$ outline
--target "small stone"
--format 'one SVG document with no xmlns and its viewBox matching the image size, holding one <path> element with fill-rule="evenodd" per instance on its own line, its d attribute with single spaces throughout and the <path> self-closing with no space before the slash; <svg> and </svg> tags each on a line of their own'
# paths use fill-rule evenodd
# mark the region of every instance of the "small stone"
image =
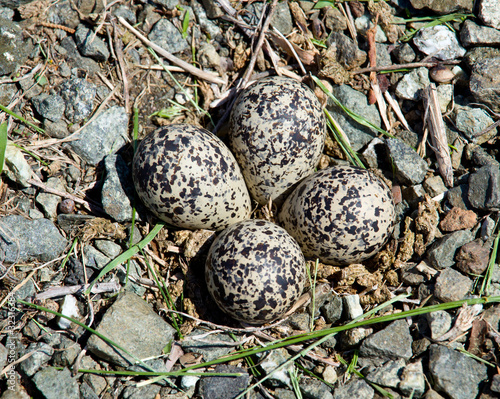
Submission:
<svg viewBox="0 0 500 399">
<path fill-rule="evenodd" d="M 110 54 L 108 49 L 106 43 L 91 30 L 81 23 L 77 28 L 74 36 L 76 44 L 79 50 L 83 56 L 89 57 L 99 62 L 103 62 L 109 59 Z"/>
<path fill-rule="evenodd" d="M 487 211 L 495 211 L 500 209 L 500 166 L 490 165 L 488 166 L 484 166 L 474 173 L 471 174 L 469 178 L 469 183 L 468 198 L 471 204 L 476 208 Z"/>
<path fill-rule="evenodd" d="M 432 339 L 436 339 L 440 337 L 450 330 L 452 323 L 452 319 L 449 313 L 445 311 L 438 310 L 425 315 L 427 322 L 431 331 L 431 335 Z"/>
<path fill-rule="evenodd" d="M 39 369 L 51 359 L 54 353 L 54 349 L 49 345 L 45 343 L 41 342 L 31 343 L 27 348 L 26 353 L 34 351 L 32 355 L 25 360 L 21 362 L 20 367 L 24 374 L 30 377 L 34 375 Z"/>
<path fill-rule="evenodd" d="M 479 16 L 482 22 L 486 25 L 496 29 L 500 29 L 500 13 L 499 4 L 498 0 L 482 0 L 479 4 Z"/>
<path fill-rule="evenodd" d="M 56 94 L 52 95 L 45 94 L 47 93 L 43 93 L 31 99 L 31 100 L 37 112 L 44 118 L 48 119 L 53 122 L 57 122 L 63 117 L 65 109 L 65 104 L 63 98 Z"/>
<path fill-rule="evenodd" d="M 477 25 L 476 23 L 469 19 L 467 19 L 460 30 L 460 37 L 462 45 L 466 47 L 483 45 L 492 46 L 496 46 L 500 45 L 500 32 L 496 29 L 484 26 Z"/>
<path fill-rule="evenodd" d="M 12 144 L 8 142 L 5 151 L 5 156 L 4 171 L 7 176 L 13 181 L 19 184 L 23 187 L 28 187 L 31 185 L 27 182 L 32 176 L 32 170 L 30 166 L 26 160 L 21 150 Z"/>
<path fill-rule="evenodd" d="M 106 175 L 101 193 L 101 199 L 104 211 L 115 220 L 120 223 L 132 220 L 132 205 L 134 201 L 134 192 L 130 170 L 126 163 L 119 154 L 113 154 L 105 157 L 104 160 Z"/>
<path fill-rule="evenodd" d="M 456 12 L 471 13 L 473 9 L 473 0 L 410 0 L 411 6 L 418 10 L 424 9 L 428 9 L 433 11 L 438 14 L 442 15 Z"/>
<path fill-rule="evenodd" d="M 161 388 L 159 385 L 153 384 L 142 386 L 127 386 L 121 395 L 121 399 L 138 399 L 151 398 L 155 398 L 159 397 L 159 392 Z"/>
<path fill-rule="evenodd" d="M 311 317 L 309 314 L 305 313 L 294 313 L 289 317 L 288 322 L 291 327 L 296 330 L 303 331 L 309 331 L 310 329 L 310 325 Z"/>
<path fill-rule="evenodd" d="M 56 121 L 58 122 L 53 122 L 48 119 L 47 118 L 44 122 L 44 128 L 47 135 L 53 138 L 61 139 L 66 137 L 70 134 L 67 128 L 67 123 L 62 120 Z"/>
<path fill-rule="evenodd" d="M 3 255 L 3 262 L 10 263 L 27 261 L 37 259 L 43 262 L 48 262 L 58 257 L 66 247 L 67 243 L 66 239 L 60 234 L 54 223 L 47 219 L 42 219 L 30 220 L 18 215 L 11 215 L 0 218 L 0 249 Z"/>
<path fill-rule="evenodd" d="M 60 313 L 66 316 L 77 319 L 81 316 L 80 315 L 79 310 L 77 304 L 77 299 L 72 295 L 66 295 L 62 301 L 60 309 Z M 72 325 L 75 326 L 72 322 L 65 318 L 59 316 L 58 320 L 58 324 L 59 328 L 64 329 L 62 330 L 69 329 Z"/>
<path fill-rule="evenodd" d="M 495 225 L 496 227 L 496 222 L 489 216 L 487 216 L 484 220 L 481 227 L 481 238 L 485 241 L 489 239 L 492 235 L 494 233 Z"/>
<path fill-rule="evenodd" d="M 412 338 L 406 320 L 396 320 L 382 330 L 367 337 L 362 343 L 360 350 L 360 356 L 373 357 L 398 360 L 397 359 L 402 358 L 408 360 L 412 355 L 412 350 L 411 346 L 412 342 Z"/>
<path fill-rule="evenodd" d="M 36 201 L 42 208 L 46 217 L 54 221 L 57 217 L 57 212 L 59 204 L 61 201 L 61 197 L 58 195 L 52 194 L 48 192 L 42 191 L 36 196 Z M 67 192 L 63 183 L 59 178 L 55 177 L 51 177 L 46 181 L 46 186 L 64 193 Z"/>
<path fill-rule="evenodd" d="M 455 263 L 454 260 L 456 250 L 473 239 L 472 233 L 468 230 L 460 230 L 444 236 L 433 243 L 427 252 L 427 262 L 433 267 L 439 270 L 450 267 Z"/>
<path fill-rule="evenodd" d="M 334 399 L 350 399 L 355 398 L 372 399 L 374 396 L 374 390 L 364 379 L 356 378 L 351 378 L 346 384 L 338 386 L 334 391 Z"/>
<path fill-rule="evenodd" d="M 326 11 L 324 15 L 324 23 L 326 28 L 332 31 L 345 31 L 347 28 L 347 22 L 346 17 L 342 14 L 338 8 L 334 7 L 326 7 Z"/>
<path fill-rule="evenodd" d="M 427 68 L 420 67 L 422 68 L 417 68 L 406 74 L 401 78 L 396 87 L 395 94 L 400 98 L 408 100 L 417 101 L 420 99 L 423 91 L 426 88 L 430 85 L 429 73 Z"/>
<path fill-rule="evenodd" d="M 478 362 L 470 357 L 445 346 L 435 344 L 430 346 L 429 368 L 434 384 L 434 389 L 440 392 L 444 392 L 453 399 L 468 399 L 477 397 L 479 390 L 479 384 L 487 378 L 487 368 L 485 364 Z"/>
<path fill-rule="evenodd" d="M 431 197 L 435 197 L 447 191 L 447 189 L 444 184 L 443 179 L 439 176 L 432 176 L 428 178 L 423 182 L 423 186 L 426 191 Z"/>
<path fill-rule="evenodd" d="M 208 18 L 206 8 L 197 2 L 192 2 L 190 3 L 193 8 L 194 13 L 196 17 L 197 22 L 199 26 L 205 33 L 210 39 L 215 39 L 221 35 L 221 28 L 217 24 L 213 22 Z"/>
<path fill-rule="evenodd" d="M 465 146 L 465 158 L 469 161 L 476 165 L 481 166 L 500 166 L 499 162 L 491 155 L 481 146 L 473 143 L 470 143 Z"/>
<path fill-rule="evenodd" d="M 498 393 L 500 393 L 500 374 L 495 374 L 492 379 L 490 387 L 491 391 Z"/>
<path fill-rule="evenodd" d="M 442 60 L 451 60 L 462 57 L 466 52 L 466 50 L 460 46 L 454 32 L 444 25 L 438 25 L 421 29 L 413 39 L 415 45 L 420 51 L 427 55 L 431 55 L 436 58 Z"/>
<path fill-rule="evenodd" d="M 380 366 L 375 368 L 370 373 L 366 375 L 367 380 L 371 382 L 385 387 L 396 388 L 399 386 L 400 380 L 400 376 L 405 365 L 405 362 L 402 358 L 397 360 L 390 360 Z"/>
<path fill-rule="evenodd" d="M 393 50 L 393 54 L 397 57 L 398 62 L 403 64 L 412 62 L 415 60 L 416 56 L 415 52 L 409 43 L 404 43 Z"/>
<path fill-rule="evenodd" d="M 379 168 L 379 164 L 383 164 L 382 163 L 387 157 L 387 152 L 385 142 L 381 139 L 377 137 L 372 139 L 366 147 L 361 153 L 362 158 L 365 163 L 369 168 L 373 168 L 375 169 Z"/>
<path fill-rule="evenodd" d="M 83 128 L 78 134 L 75 140 L 71 141 L 69 145 L 77 154 L 89 164 L 94 166 L 101 162 L 105 156 L 117 152 L 120 148 L 126 144 L 127 131 L 128 127 L 128 115 L 123 107 L 113 106 L 96 117 L 97 118 Z"/>
<path fill-rule="evenodd" d="M 162 18 L 156 23 L 151 31 L 148 36 L 149 40 L 173 54 L 179 53 L 188 49 L 189 46 L 186 40 L 182 36 L 178 29 L 169 20 Z"/>
<path fill-rule="evenodd" d="M 77 78 L 64 81 L 61 85 L 60 94 L 66 105 L 65 114 L 68 119 L 69 120 L 74 123 L 80 122 L 89 116 L 93 109 L 93 104 L 96 93 L 96 89 L 95 85 L 81 78 Z"/>
<path fill-rule="evenodd" d="M 0 17 L 0 76 L 11 74 L 16 71 L 19 66 L 23 64 L 32 48 L 31 41 L 23 41 L 23 31 L 17 23 Z"/>
<path fill-rule="evenodd" d="M 454 86 L 451 84 L 440 84 L 437 88 L 437 97 L 441 113 L 444 114 L 448 112 L 449 107 L 451 103 L 454 98 Z M 452 151 L 455 152 L 457 151 Z"/>
<path fill-rule="evenodd" d="M 418 202 L 419 204 L 424 198 L 426 194 L 426 192 L 421 184 L 417 184 L 407 187 L 403 188 L 402 193 L 404 200 L 408 202 L 411 206 L 418 206 Z"/>
<path fill-rule="evenodd" d="M 387 139 L 386 142 L 390 158 L 394 166 L 397 178 L 403 183 L 409 185 L 419 184 L 423 181 L 428 169 L 427 163 L 418 155 L 416 151 L 398 139 Z"/>
<path fill-rule="evenodd" d="M 279 2 L 277 5 L 274 13 L 271 20 L 271 24 L 285 36 L 291 33 L 293 27 L 293 23 L 292 18 L 289 7 L 287 2 Z M 252 26 L 256 25 L 261 17 L 262 13 L 263 3 L 261 2 L 254 2 L 245 6 L 246 13 L 243 14 L 243 19 Z"/>
<path fill-rule="evenodd" d="M 47 367 L 36 373 L 32 380 L 45 399 L 58 399 L 62 398 L 71 399 L 80 399 L 77 379 L 71 376 L 71 372 L 66 368 L 62 370 L 58 370 L 52 367 Z"/>
<path fill-rule="evenodd" d="M 407 396 L 416 398 L 420 397 L 424 394 L 426 386 L 426 382 L 423 370 L 422 362 L 423 361 L 419 360 L 409 364 L 404 368 L 400 377 L 401 381 L 398 387 L 403 394 Z"/>
<path fill-rule="evenodd" d="M 488 267 L 490 251 L 490 246 L 481 239 L 477 239 L 462 246 L 456 255 L 457 267 L 460 270 L 464 273 L 469 274 L 481 275 Z"/>
<path fill-rule="evenodd" d="M 447 200 L 451 208 L 452 207 L 458 207 L 465 210 L 470 209 L 471 205 L 468 198 L 468 191 L 469 187 L 468 184 L 461 184 L 454 187 L 447 191 Z"/>
<path fill-rule="evenodd" d="M 71 199 L 67 198 L 61 201 L 58 207 L 59 212 L 66 214 L 70 214 L 74 213 L 75 209 L 75 201 Z"/>
<path fill-rule="evenodd" d="M 57 348 L 54 353 L 53 360 L 53 364 L 62 367 L 69 367 L 73 365 L 75 360 L 81 352 L 81 348 L 79 344 L 63 335 L 61 335 L 61 343 L 57 345 Z"/>
<path fill-rule="evenodd" d="M 324 370 L 322 374 L 323 379 L 328 383 L 331 384 L 335 384 L 338 378 L 337 373 L 335 367 L 331 366 L 332 365 L 327 365 Z"/>
<path fill-rule="evenodd" d="M 469 84 L 470 90 L 476 101 L 476 102 L 484 104 L 490 107 L 495 112 L 500 112 L 500 57 L 478 59 L 475 64 L 474 62 Z"/>
<path fill-rule="evenodd" d="M 323 305 L 320 308 L 321 313 L 324 317 L 327 323 L 334 323 L 338 321 L 341 317 L 343 309 L 343 302 L 341 297 L 337 296 L 333 296 L 331 300 L 328 301 Z"/>
<path fill-rule="evenodd" d="M 331 389 L 327 385 L 318 379 L 304 376 L 302 376 L 299 381 L 299 387 L 305 398 L 316 399 L 333 399 L 333 394 L 332 396 Z"/>
<path fill-rule="evenodd" d="M 210 361 L 228 354 L 234 347 L 234 341 L 226 334 L 212 334 L 205 336 L 206 331 L 195 329 L 180 342 L 180 343 L 184 351 L 188 353 L 197 353 L 203 355 L 204 362 Z M 203 336 L 202 340 L 196 338 L 199 336 Z"/>
<path fill-rule="evenodd" d="M 96 331 L 107 337 L 140 359 L 160 355 L 169 342 L 174 338 L 175 330 L 158 315 L 153 310 L 143 299 L 133 293 L 123 292 L 118 297 L 111 307 L 106 311 L 97 327 Z M 88 348 L 95 356 L 126 368 L 135 363 L 134 359 L 120 350 L 111 346 L 96 336 L 92 334 L 87 343 Z"/>
<path fill-rule="evenodd" d="M 266 375 L 272 373 L 267 381 L 274 387 L 291 387 L 290 375 L 293 371 L 294 366 L 293 363 L 289 364 L 288 366 L 277 371 L 274 370 L 284 363 L 291 357 L 287 350 L 282 347 L 265 354 L 263 359 L 258 362 L 261 368 Z"/>
<path fill-rule="evenodd" d="M 352 320 L 358 317 L 363 314 L 363 310 L 360 304 L 360 302 L 359 295 L 355 294 L 356 295 L 350 295 L 343 297 L 343 302 L 345 310 L 348 316 L 348 320 Z"/>
<path fill-rule="evenodd" d="M 447 67 L 442 65 L 438 65 L 438 66 L 432 68 L 429 73 L 430 76 L 435 82 L 440 83 L 448 83 L 452 81 L 454 79 L 455 75 L 450 68 Z"/>
<path fill-rule="evenodd" d="M 473 281 L 459 272 L 451 268 L 447 268 L 440 272 L 436 280 L 434 294 L 437 299 L 443 302 L 457 301 L 463 299 L 471 292 L 473 285 Z"/>
<path fill-rule="evenodd" d="M 492 129 L 487 133 L 480 135 L 478 134 L 489 126 L 494 122 L 483 109 L 468 107 L 459 107 L 455 114 L 455 125 L 458 131 L 462 132 L 466 138 L 475 143 L 480 145 L 489 140 L 497 134 L 497 129 Z"/>
<path fill-rule="evenodd" d="M 328 38 L 326 44 L 331 47 L 335 48 L 337 60 L 345 69 L 350 70 L 361 66 L 366 60 L 367 55 L 365 51 L 360 50 L 357 44 L 348 36 L 341 32 L 333 31 Z M 359 113 L 360 109 L 355 112 Z"/>
<path fill-rule="evenodd" d="M 476 213 L 470 210 L 464 210 L 458 207 L 453 207 L 446 215 L 444 219 L 440 222 L 440 226 L 441 230 L 448 232 L 452 232 L 463 229 L 472 229 L 476 225 L 477 221 L 477 217 Z"/>
<path fill-rule="evenodd" d="M 106 266 L 111 260 L 111 259 L 103 254 L 92 246 L 88 244 L 83 246 L 83 253 L 86 267 L 89 267 L 95 269 L 100 270 Z"/>
</svg>

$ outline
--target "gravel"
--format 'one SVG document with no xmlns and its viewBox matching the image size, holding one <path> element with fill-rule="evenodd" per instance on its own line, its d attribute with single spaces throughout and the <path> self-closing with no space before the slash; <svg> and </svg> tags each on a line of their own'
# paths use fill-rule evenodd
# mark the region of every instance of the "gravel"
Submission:
<svg viewBox="0 0 500 399">
<path fill-rule="evenodd" d="M 204 367 L 204 372 L 241 373 L 239 377 L 187 375 L 135 386 L 149 378 L 76 372 L 82 370 L 176 371 L 195 363 L 217 360 L 236 351 L 304 333 L 342 325 L 404 292 L 410 297 L 383 308 L 376 316 L 483 295 L 500 295 L 500 272 L 497 259 L 488 270 L 498 230 L 496 226 L 500 209 L 500 135 L 496 124 L 500 111 L 500 9 L 496 0 L 416 0 L 384 2 L 344 2 L 345 14 L 338 8 L 315 9 L 312 2 L 280 1 L 270 25 L 292 42 L 307 71 L 321 79 L 341 103 L 379 128 L 389 129 L 394 139 L 355 121 L 317 89 L 316 93 L 359 157 L 391 186 L 398 211 L 397 225 L 389 243 L 372 259 L 344 268 L 319 264 L 316 294 L 276 326 L 244 331 L 227 329 L 246 328 L 219 310 L 209 297 L 204 280 L 204 262 L 215 232 L 178 230 L 166 225 L 148 245 L 132 248 L 133 258 L 109 271 L 100 281 L 120 285 L 120 292 L 83 293 L 82 285 L 90 283 L 112 261 L 146 236 L 157 222 L 135 197 L 130 168 L 135 146 L 147 133 L 170 123 L 192 123 L 213 131 L 232 102 L 231 94 L 248 67 L 259 34 L 252 28 L 259 23 L 264 2 L 231 3 L 237 10 L 230 18 L 216 0 L 158 0 L 151 3 L 126 1 L 108 6 L 89 0 L 50 3 L 25 0 L 0 0 L 0 104 L 42 129 L 43 133 L 0 111 L 0 134 L 5 125 L 8 135 L 0 192 L 0 359 L 0 398 L 232 398 L 263 377 L 270 377 L 248 397 L 294 398 L 294 378 L 304 398 L 378 398 L 373 382 L 397 398 L 493 398 L 500 392 L 500 377 L 495 367 L 498 351 L 500 307 L 492 298 L 480 314 L 464 318 L 471 308 L 449 309 L 348 330 L 328 337 L 311 352 L 276 372 L 277 368 L 316 339 L 255 355 L 256 370 L 242 360 Z M 432 146 L 421 143 L 429 135 L 422 95 L 431 82 L 437 84 L 438 106 L 443 116 L 455 179 L 453 187 L 445 187 Z M 147 38 L 188 63 L 222 77 L 228 84 L 219 86 L 176 68 L 170 61 L 162 60 L 182 87 L 211 117 L 198 112 L 168 73 L 163 71 L 141 40 L 121 24 L 117 17 L 124 18 Z M 304 76 L 294 56 L 275 30 L 266 36 L 263 51 L 257 54 L 252 80 L 272 73 L 276 64 L 283 75 Z M 66 319 L 16 303 L 15 299 L 26 300 L 77 319 L 142 359 L 149 366 L 132 365 L 136 360 Z M 328 137 L 318 169 L 349 163 L 339 144 Z M 450 12 L 475 15 L 425 28 L 424 23 L 393 24 L 393 18 L 450 16 Z M 409 125 L 405 128 L 390 104 L 386 122 L 369 86 L 376 79 L 386 100 L 394 99 Z M 274 218 L 280 207 L 255 207 L 253 217 Z M 356 368 L 366 379 L 346 371 L 338 356 L 350 363 L 358 352 Z M 175 317 L 164 309 L 173 306 L 184 314 Z M 349 32 L 346 15 L 352 15 L 355 32 Z M 157 289 L 156 278 L 165 283 L 165 296 Z M 440 84 L 439 72 L 454 76 Z M 220 123 L 218 134 L 225 141 L 225 125 Z M 377 72 L 362 69 L 372 66 L 375 55 Z M 369 47 L 373 27 L 375 52 Z M 132 131 L 137 108 L 137 133 Z M 492 281 L 483 285 L 485 273 Z M 247 25 L 236 25 L 235 17 Z M 303 80 L 314 89 L 314 82 Z"/>
</svg>

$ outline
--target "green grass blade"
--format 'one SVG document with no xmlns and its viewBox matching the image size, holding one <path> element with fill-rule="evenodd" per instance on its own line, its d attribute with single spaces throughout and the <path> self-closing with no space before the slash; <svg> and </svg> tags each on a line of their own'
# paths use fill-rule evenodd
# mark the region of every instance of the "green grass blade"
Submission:
<svg viewBox="0 0 500 399">
<path fill-rule="evenodd" d="M 494 230 L 498 231 L 495 240 L 494 238 L 493 246 L 488 265 L 482 284 L 480 291 L 480 295 L 483 295 L 484 293 L 488 293 L 490 287 L 491 281 L 493 274 L 493 270 L 496 265 L 496 261 L 498 253 L 498 248 L 500 240 L 500 226 L 497 219 Z"/>
<path fill-rule="evenodd" d="M 164 223 L 161 222 L 155 225 L 155 226 L 144 239 L 121 254 L 109 263 L 103 268 L 99 274 L 89 286 L 85 293 L 87 295 L 89 294 L 92 288 L 96 282 L 106 274 L 121 264 L 126 262 L 130 258 L 141 250 L 152 241 L 163 227 Z"/>
<path fill-rule="evenodd" d="M 29 126 L 35 130 L 40 133 L 45 133 L 44 129 L 41 128 L 26 120 L 26 119 L 12 111 L 6 107 L 0 104 L 0 110 L 10 115 L 16 119 Z"/>
<path fill-rule="evenodd" d="M 4 165 L 5 157 L 5 150 L 6 152 L 8 133 L 7 135 L 8 122 L 6 121 L 0 125 L 0 174 L 2 173 Z"/>
<path fill-rule="evenodd" d="M 343 105 L 324 85 L 318 78 L 313 75 L 310 76 L 314 81 L 323 91 L 334 103 L 336 105 L 344 111 L 349 117 L 355 121 L 360 124 L 376 131 L 390 138 L 394 138 L 394 136 L 389 133 L 385 130 L 375 125 L 360 115 L 354 112 Z"/>
</svg>

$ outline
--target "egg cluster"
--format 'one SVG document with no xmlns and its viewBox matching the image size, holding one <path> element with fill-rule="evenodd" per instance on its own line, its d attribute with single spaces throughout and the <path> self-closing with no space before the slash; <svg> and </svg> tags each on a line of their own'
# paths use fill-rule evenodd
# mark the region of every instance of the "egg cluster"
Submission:
<svg viewBox="0 0 500 399">
<path fill-rule="evenodd" d="M 382 180 L 368 171 L 352 167 L 333 167 L 314 173 L 323 149 L 326 131 L 324 116 L 318 100 L 308 87 L 294 80 L 281 77 L 271 77 L 256 82 L 241 93 L 232 110 L 229 129 L 229 148 L 216 136 L 203 129 L 187 125 L 169 125 L 147 136 L 138 147 L 133 162 L 133 179 L 138 196 L 157 217 L 180 228 L 223 230 L 211 246 L 206 264 L 205 277 L 209 291 L 220 308 L 237 320 L 257 324 L 276 320 L 289 310 L 300 296 L 304 286 L 306 269 L 304 256 L 331 264 L 346 264 L 358 262 L 371 256 L 383 246 L 392 232 L 395 215 L 391 192 Z M 250 220 L 251 198 L 262 205 L 271 201 L 282 206 L 278 218 L 279 225 L 261 220 Z"/>
</svg>

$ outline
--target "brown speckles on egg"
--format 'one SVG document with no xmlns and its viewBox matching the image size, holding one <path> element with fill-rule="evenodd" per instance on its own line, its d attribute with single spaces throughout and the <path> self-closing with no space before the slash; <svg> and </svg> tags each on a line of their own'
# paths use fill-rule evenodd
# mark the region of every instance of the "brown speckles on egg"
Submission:
<svg viewBox="0 0 500 399">
<path fill-rule="evenodd" d="M 314 94 L 309 88 L 293 79 L 282 77 L 270 77 L 258 81 L 246 89 L 237 100 L 231 112 L 229 134 L 231 148 L 241 168 L 252 197 L 261 204 L 267 204 L 270 198 L 275 202 L 279 203 L 283 201 L 289 189 L 296 183 L 311 174 L 318 163 L 323 149 L 326 131 L 324 116 L 319 102 Z"/>
<path fill-rule="evenodd" d="M 249 194 L 237 163 L 230 151 L 215 135 L 204 129 L 185 124 L 173 124 L 153 132 L 141 142 L 134 157 L 133 166 L 133 179 L 138 196 L 143 202 L 157 217 L 166 222 L 182 228 L 219 230 L 249 217 L 251 205 Z"/>
<path fill-rule="evenodd" d="M 258 324 L 272 321 L 278 318 L 291 308 L 301 294 L 305 284 L 305 260 L 297 243 L 284 229 L 270 222 L 262 220 L 248 220 L 232 225 L 219 235 L 212 245 L 207 259 L 205 276 L 209 291 L 219 307 L 234 318 L 247 323 Z"/>
<path fill-rule="evenodd" d="M 319 258 L 321 262 L 329 264 L 347 264 L 359 262 L 372 256 L 386 243 L 394 227 L 395 213 L 391 191 L 383 181 L 369 171 L 351 166 L 340 166 L 323 170 L 311 176 L 299 184 L 292 194 L 286 200 L 279 215 L 279 222 L 297 241 L 306 257 Z"/>
</svg>

